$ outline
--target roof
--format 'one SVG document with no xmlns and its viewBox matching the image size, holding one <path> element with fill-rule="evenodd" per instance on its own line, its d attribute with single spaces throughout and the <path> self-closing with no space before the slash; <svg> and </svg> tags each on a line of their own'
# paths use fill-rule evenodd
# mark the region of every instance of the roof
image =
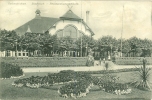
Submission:
<svg viewBox="0 0 152 100">
<path fill-rule="evenodd" d="M 39 15 L 36 15 L 36 17 L 28 22 L 19 27 L 15 29 L 16 33 L 20 35 L 23 35 L 27 32 L 36 33 L 43 33 L 49 29 L 60 20 L 65 20 L 63 19 L 71 20 L 82 21 L 82 22 L 86 27 L 87 25 L 88 30 L 90 31 L 92 36 L 94 35 L 94 33 L 84 21 L 70 10 L 68 10 L 64 15 L 59 18 L 61 19 L 57 18 L 45 17 L 41 17 L 39 13 Z"/>
<path fill-rule="evenodd" d="M 92 36 L 95 35 L 94 33 L 88 25 L 83 21 L 82 22 L 83 24 L 87 26 L 89 31 L 90 31 Z"/>
<path fill-rule="evenodd" d="M 70 10 L 68 10 L 64 15 L 59 18 L 63 19 L 67 19 L 76 20 L 81 20 L 81 18 L 79 17 Z"/>
<path fill-rule="evenodd" d="M 55 23 L 60 19 L 56 18 L 45 17 L 41 17 L 39 18 L 35 17 L 35 18 L 24 24 L 16 29 L 14 30 L 18 33 L 20 34 L 18 35 L 24 35 L 30 27 L 30 31 L 33 33 L 42 33 L 48 29 L 49 28 L 51 28 L 49 27 L 55 24 L 53 23 Z"/>
</svg>

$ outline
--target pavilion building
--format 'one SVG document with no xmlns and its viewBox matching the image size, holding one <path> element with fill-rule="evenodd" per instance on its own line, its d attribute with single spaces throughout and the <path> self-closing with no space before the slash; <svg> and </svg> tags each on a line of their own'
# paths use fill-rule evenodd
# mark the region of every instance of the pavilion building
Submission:
<svg viewBox="0 0 152 100">
<path fill-rule="evenodd" d="M 66 36 L 70 36 L 74 41 L 83 35 L 87 35 L 92 37 L 94 34 L 94 33 L 91 29 L 82 18 L 81 18 L 75 14 L 73 12 L 71 9 L 67 11 L 64 15 L 58 18 L 46 17 L 41 16 L 41 12 L 38 8 L 35 12 L 36 13 L 35 18 L 34 18 L 26 23 L 22 25 L 15 29 L 16 33 L 21 36 L 22 35 L 24 35 L 26 33 L 31 33 L 42 34 L 46 32 L 50 32 L 48 33 L 52 35 L 56 34 L 58 38 L 64 37 Z M 18 51 L 19 54 L 16 55 L 23 57 L 21 56 L 25 55 L 26 57 L 28 56 L 28 52 L 24 51 Z M 87 11 L 86 14 L 86 18 L 88 18 L 89 14 L 89 11 Z M 12 52 L 11 56 L 14 56 L 14 53 Z M 78 56 L 78 52 L 76 55 Z M 88 22 L 88 19 L 86 19 L 87 20 Z M 21 54 L 22 53 L 23 53 L 25 54 Z M 66 52 L 65 53 L 66 55 Z"/>
</svg>

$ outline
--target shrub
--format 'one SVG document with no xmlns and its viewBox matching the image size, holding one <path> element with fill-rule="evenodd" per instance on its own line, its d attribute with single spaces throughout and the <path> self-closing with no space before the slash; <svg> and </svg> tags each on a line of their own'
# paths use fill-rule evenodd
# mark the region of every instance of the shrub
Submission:
<svg viewBox="0 0 152 100">
<path fill-rule="evenodd" d="M 1 57 L 1 58 L 0 62 L 4 62 L 14 64 L 12 63 L 16 63 L 21 67 L 58 67 L 63 66 L 61 67 L 65 66 L 63 67 L 76 66 L 86 66 L 87 61 L 87 57 L 25 57 L 21 58 L 23 57 L 18 57 L 16 60 L 15 57 Z"/>
<path fill-rule="evenodd" d="M 115 59 L 115 63 L 119 65 L 142 65 L 142 57 L 116 57 Z M 147 63 L 147 65 L 151 65 L 152 63 L 152 58 L 150 57 L 146 57 Z"/>
<path fill-rule="evenodd" d="M 145 58 L 143 60 L 143 65 L 139 68 L 138 72 L 139 70 L 139 74 L 141 81 L 136 81 L 132 83 L 134 86 L 140 89 L 147 90 L 151 90 L 151 88 L 148 82 L 148 79 L 150 75 L 149 71 L 152 70 L 150 68 L 146 67 L 146 64 L 147 62 Z"/>
<path fill-rule="evenodd" d="M 10 78 L 12 76 L 19 76 L 23 75 L 23 71 L 22 70 L 19 66 L 10 64 L 8 63 L 2 62 L 0 66 L 0 77 L 3 78 Z"/>
<path fill-rule="evenodd" d="M 94 66 L 94 57 L 90 55 L 89 54 L 86 64 L 88 66 Z"/>
</svg>

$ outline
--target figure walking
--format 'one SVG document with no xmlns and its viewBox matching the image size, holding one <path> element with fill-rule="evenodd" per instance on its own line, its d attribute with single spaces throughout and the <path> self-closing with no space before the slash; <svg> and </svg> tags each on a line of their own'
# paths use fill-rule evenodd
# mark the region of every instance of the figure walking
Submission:
<svg viewBox="0 0 152 100">
<path fill-rule="evenodd" d="M 100 67 L 101 65 L 101 59 L 100 57 L 99 61 Z"/>
<path fill-rule="evenodd" d="M 105 62 L 105 57 L 103 60 L 104 64 Z"/>
</svg>

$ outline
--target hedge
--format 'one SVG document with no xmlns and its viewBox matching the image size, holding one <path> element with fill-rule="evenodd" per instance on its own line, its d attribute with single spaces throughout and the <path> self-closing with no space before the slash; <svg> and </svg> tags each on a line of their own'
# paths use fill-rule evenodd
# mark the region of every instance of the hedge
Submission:
<svg viewBox="0 0 152 100">
<path fill-rule="evenodd" d="M 88 58 L 86 57 L 16 57 L 18 58 L 14 57 L 1 57 L 0 61 L 6 62 L 12 64 L 16 64 L 20 66 L 21 67 L 58 67 L 62 66 L 63 67 L 78 66 L 87 66 L 87 64 Z"/>
<path fill-rule="evenodd" d="M 22 70 L 19 66 L 10 64 L 3 62 L 0 64 L 0 78 L 10 78 L 12 76 L 19 76 L 23 75 L 23 71 Z"/>
<path fill-rule="evenodd" d="M 117 57 L 114 59 L 114 63 L 120 65 L 142 65 L 142 63 L 143 57 Z M 147 63 L 147 65 L 152 65 L 152 57 L 146 57 Z"/>
</svg>

